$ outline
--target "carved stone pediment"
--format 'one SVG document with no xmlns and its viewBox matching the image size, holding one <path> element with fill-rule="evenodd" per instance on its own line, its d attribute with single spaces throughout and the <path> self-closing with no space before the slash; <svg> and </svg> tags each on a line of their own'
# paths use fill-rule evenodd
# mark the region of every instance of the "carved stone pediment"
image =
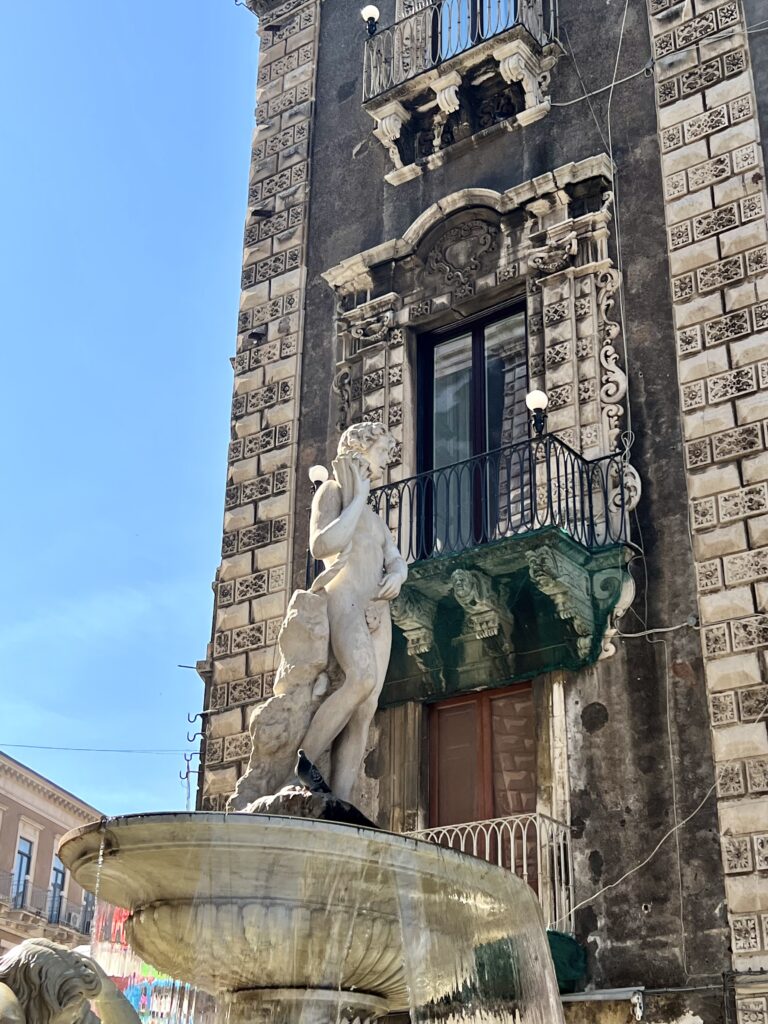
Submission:
<svg viewBox="0 0 768 1024">
<path fill-rule="evenodd" d="M 497 248 L 498 228 L 484 220 L 477 218 L 449 228 L 430 249 L 425 260 L 425 277 L 433 279 L 441 279 L 446 285 L 465 284 L 481 271 L 487 254 L 494 254 Z"/>
</svg>

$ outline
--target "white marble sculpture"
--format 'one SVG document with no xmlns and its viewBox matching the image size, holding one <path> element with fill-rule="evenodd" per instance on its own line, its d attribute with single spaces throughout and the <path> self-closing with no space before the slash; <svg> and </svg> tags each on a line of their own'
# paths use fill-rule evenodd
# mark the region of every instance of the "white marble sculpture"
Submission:
<svg viewBox="0 0 768 1024">
<path fill-rule="evenodd" d="M 0 960 L 0 1024 L 100 1024 L 140 1024 L 137 1013 L 111 980 L 93 959 L 43 938 L 33 938 L 24 941 L 6 953 Z"/>
<path fill-rule="evenodd" d="M 254 709 L 249 726 L 253 748 L 249 766 L 228 806 L 232 810 L 243 810 L 256 800 L 294 781 L 293 772 L 297 748 L 302 747 L 312 761 L 321 761 L 332 751 L 330 777 L 333 796 L 349 802 L 361 768 L 369 732 L 389 662 L 391 642 L 390 602 L 398 596 L 408 570 L 384 521 L 367 505 L 371 486 L 381 482 L 396 441 L 382 423 L 360 423 L 347 428 L 340 440 L 332 474 L 313 497 L 310 526 L 310 550 L 325 566 L 308 591 L 297 591 L 292 597 L 279 639 L 280 662 L 274 685 L 275 696 Z"/>
</svg>

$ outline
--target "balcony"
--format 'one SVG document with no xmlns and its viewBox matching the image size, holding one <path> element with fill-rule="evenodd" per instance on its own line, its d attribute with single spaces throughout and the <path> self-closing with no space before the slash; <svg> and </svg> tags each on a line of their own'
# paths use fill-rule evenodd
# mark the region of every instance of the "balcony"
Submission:
<svg viewBox="0 0 768 1024">
<path fill-rule="evenodd" d="M 93 916 L 93 909 L 82 902 L 76 903 L 65 898 L 59 890 L 34 887 L 28 882 L 18 883 L 11 872 L 0 870 L 0 923 L 9 930 L 28 936 L 42 935 L 66 941 L 63 931 L 80 937 L 89 935 Z"/>
<path fill-rule="evenodd" d="M 624 612 L 634 591 L 626 565 L 634 552 L 629 539 L 629 517 L 639 494 L 639 480 L 620 452 L 589 460 L 552 434 L 510 445 L 459 463 L 388 484 L 372 491 L 369 502 L 390 528 L 409 569 L 409 578 L 391 609 L 395 626 L 390 664 L 381 699 L 382 707 L 410 700 L 433 700 L 490 686 L 500 686 L 558 669 L 578 670 L 613 652 L 611 637 L 617 632 L 611 617 Z M 321 565 L 308 561 L 308 585 Z"/>
<path fill-rule="evenodd" d="M 364 102 L 370 101 L 425 72 L 444 67 L 453 58 L 516 27 L 524 28 L 533 40 L 543 47 L 555 34 L 555 5 L 549 3 L 545 7 L 516 0 L 443 0 L 425 6 L 390 26 L 379 30 L 366 41 L 364 60 Z"/>
<path fill-rule="evenodd" d="M 511 871 L 520 877 L 535 890 L 541 904 L 546 927 L 561 932 L 573 932 L 573 903 L 571 841 L 569 827 L 545 815 L 537 814 L 524 814 L 473 822 L 449 825 L 406 833 L 413 838 L 429 841 L 485 860 Z"/>
<path fill-rule="evenodd" d="M 551 106 L 546 94 L 550 73 L 561 52 L 556 39 L 556 0 L 435 0 L 408 14 L 394 24 L 376 31 L 365 44 L 363 101 L 365 109 L 376 122 L 375 135 L 387 149 L 395 167 L 385 179 L 395 185 L 442 161 L 454 147 L 456 156 L 467 139 L 503 124 L 505 130 L 526 125 L 546 115 Z"/>
</svg>

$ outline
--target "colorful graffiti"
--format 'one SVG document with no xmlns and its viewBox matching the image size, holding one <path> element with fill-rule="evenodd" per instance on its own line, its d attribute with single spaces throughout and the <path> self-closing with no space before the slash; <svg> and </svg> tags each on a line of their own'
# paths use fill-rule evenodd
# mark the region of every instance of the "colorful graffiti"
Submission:
<svg viewBox="0 0 768 1024">
<path fill-rule="evenodd" d="M 114 981 L 138 1013 L 142 1024 L 212 1024 L 214 1017 L 214 1004 L 211 997 L 188 984 L 168 977 L 144 962 L 131 950 L 127 940 L 125 925 L 129 915 L 129 911 L 98 902 L 91 935 L 91 954 Z"/>
</svg>

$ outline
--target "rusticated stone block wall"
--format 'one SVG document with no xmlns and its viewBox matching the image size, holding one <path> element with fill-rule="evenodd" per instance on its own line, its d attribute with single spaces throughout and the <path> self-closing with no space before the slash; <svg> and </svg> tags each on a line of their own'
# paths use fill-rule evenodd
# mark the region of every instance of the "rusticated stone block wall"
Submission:
<svg viewBox="0 0 768 1024">
<path fill-rule="evenodd" d="M 768 966 L 768 735 L 765 722 L 768 711 L 768 271 L 765 180 L 748 40 L 740 0 L 649 0 L 656 69 L 656 92 L 668 238 L 668 254 L 676 332 L 683 437 L 706 678 L 710 703 L 723 857 L 734 963 L 737 971 Z M 736 998 L 741 1020 L 766 1022 L 768 1009 L 762 996 L 756 1009 L 746 996 Z"/>
<path fill-rule="evenodd" d="M 221 563 L 216 575 L 213 638 L 201 671 L 206 680 L 205 731 L 202 780 L 198 803 L 205 809 L 222 809 L 251 752 L 247 724 L 253 704 L 271 695 L 276 661 L 276 639 L 289 598 L 303 324 L 310 138 L 315 86 L 319 0 L 290 0 L 265 11 L 259 21 L 260 46 L 256 117 L 244 238 L 242 288 L 234 369 L 234 382 Z"/>
</svg>

